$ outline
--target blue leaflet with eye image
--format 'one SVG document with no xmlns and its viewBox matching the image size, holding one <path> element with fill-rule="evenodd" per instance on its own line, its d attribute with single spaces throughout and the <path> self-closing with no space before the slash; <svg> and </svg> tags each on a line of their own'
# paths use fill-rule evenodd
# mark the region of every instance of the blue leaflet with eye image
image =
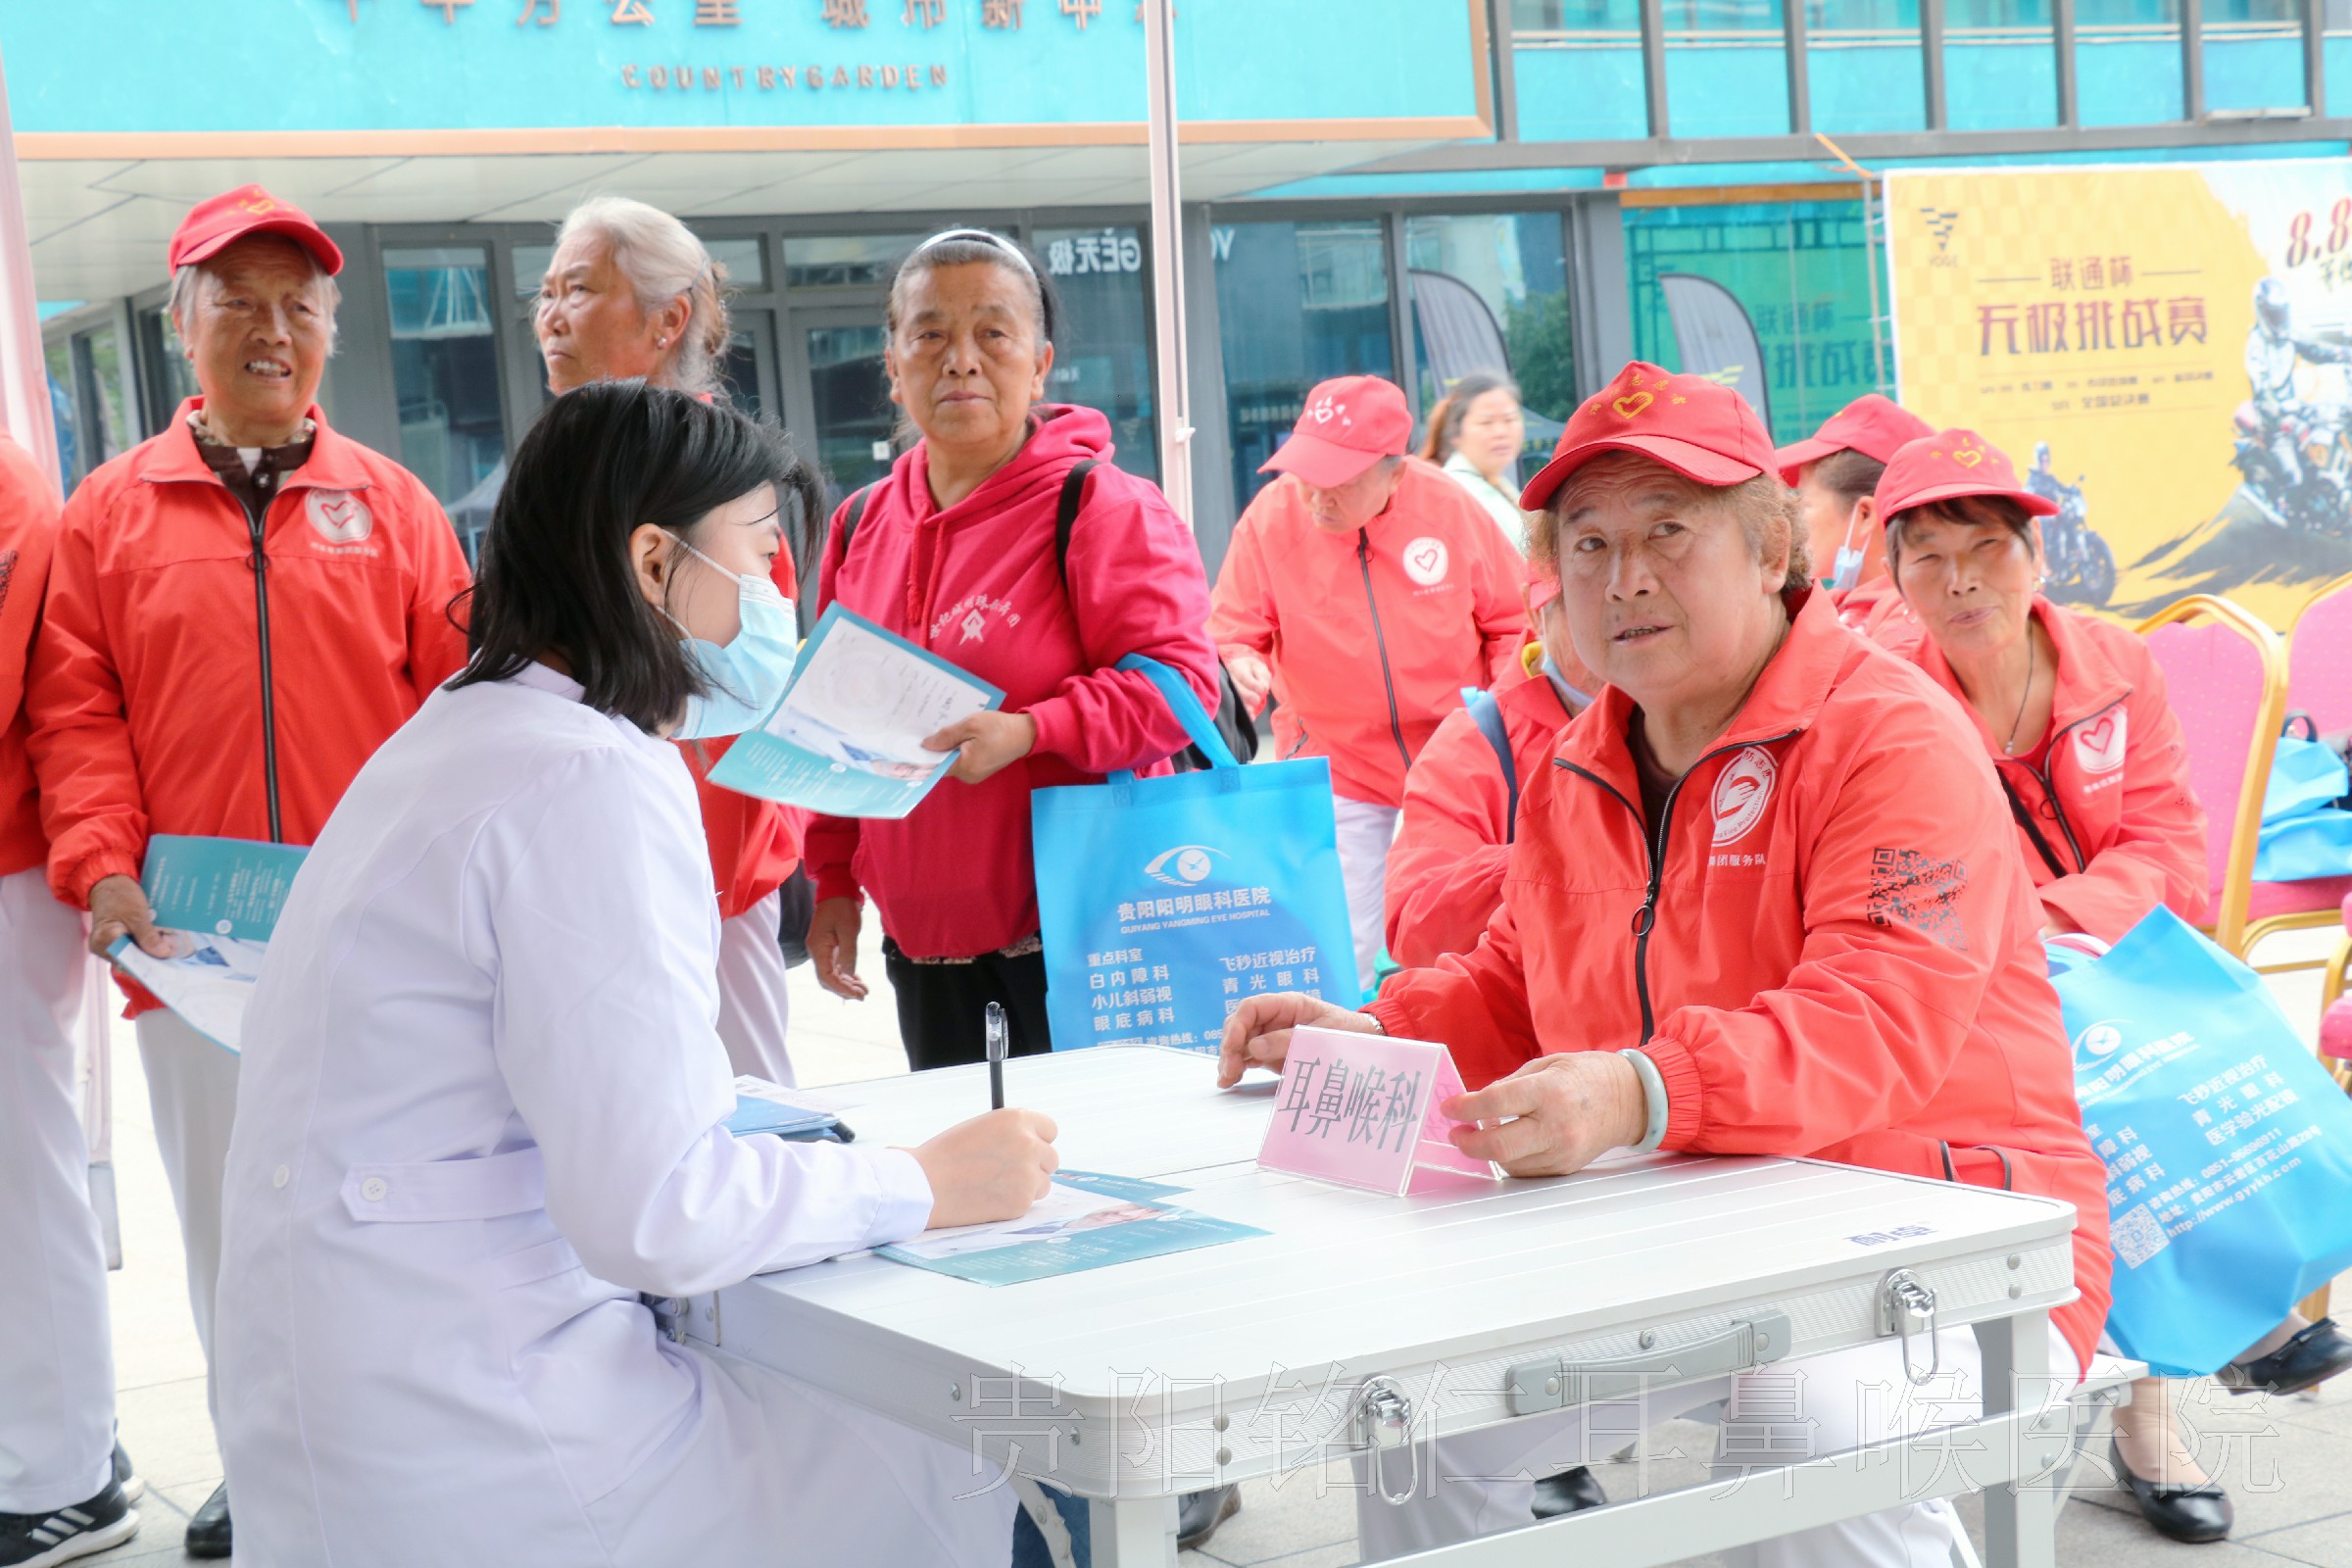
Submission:
<svg viewBox="0 0 2352 1568">
<path fill-rule="evenodd" d="M 755 728 L 738 737 L 710 774 L 711 782 L 738 792 L 836 816 L 898 818 L 907 815 L 953 765 L 954 757 L 924 750 L 921 740 L 973 713 L 1001 709 L 1005 694 L 930 652 L 835 604 L 819 618 L 781 700 Z"/>
</svg>

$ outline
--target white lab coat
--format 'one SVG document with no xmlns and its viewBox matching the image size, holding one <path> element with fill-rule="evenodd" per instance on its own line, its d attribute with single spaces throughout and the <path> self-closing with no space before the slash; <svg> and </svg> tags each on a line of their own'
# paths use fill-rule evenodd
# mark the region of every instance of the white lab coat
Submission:
<svg viewBox="0 0 2352 1568">
<path fill-rule="evenodd" d="M 960 1451 L 761 1370 L 662 1340 L 638 1293 L 681 1297 L 915 1233 L 932 1201 L 920 1167 L 904 1151 L 732 1138 L 719 1124 L 733 1107 L 729 1060 L 714 1029 L 716 912 L 696 797 L 677 749 L 579 704 L 574 682 L 535 665 L 509 682 L 439 692 L 371 759 L 334 812 L 295 883 L 250 1009 L 229 1169 L 216 1346 L 220 1436 L 246 1568 L 408 1568 L 429 1562 L 563 1565 L 1005 1562 L 1014 1501 Z"/>
</svg>

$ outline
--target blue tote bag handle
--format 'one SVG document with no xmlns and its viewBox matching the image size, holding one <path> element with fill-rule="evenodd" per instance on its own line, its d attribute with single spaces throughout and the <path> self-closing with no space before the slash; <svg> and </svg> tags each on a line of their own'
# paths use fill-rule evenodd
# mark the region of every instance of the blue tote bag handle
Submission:
<svg viewBox="0 0 2352 1568">
<path fill-rule="evenodd" d="M 1236 768 L 1242 765 L 1225 743 L 1212 720 L 1183 677 L 1159 662 L 1138 654 L 1130 654 L 1118 660 L 1115 668 L 1143 672 L 1156 687 L 1191 740 L 1210 761 L 1214 769 Z M 1110 777 L 1122 781 L 1133 779 L 1131 770 L 1113 773 Z"/>
</svg>

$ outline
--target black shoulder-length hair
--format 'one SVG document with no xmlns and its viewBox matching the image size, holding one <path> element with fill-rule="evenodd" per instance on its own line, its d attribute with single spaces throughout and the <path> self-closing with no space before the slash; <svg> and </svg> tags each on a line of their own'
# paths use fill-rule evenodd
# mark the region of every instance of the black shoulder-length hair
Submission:
<svg viewBox="0 0 2352 1568">
<path fill-rule="evenodd" d="M 822 514 L 818 481 L 775 428 L 684 393 L 624 380 L 589 384 L 555 399 L 522 439 L 483 541 L 468 614 L 469 660 L 452 687 L 511 678 L 545 651 L 562 656 L 584 690 L 583 702 L 651 732 L 678 717 L 689 699 L 708 690 L 682 649 L 679 628 L 642 597 L 627 544 L 636 527 L 653 523 L 687 541 L 710 512 L 768 484 L 775 488 L 789 542 Z"/>
</svg>

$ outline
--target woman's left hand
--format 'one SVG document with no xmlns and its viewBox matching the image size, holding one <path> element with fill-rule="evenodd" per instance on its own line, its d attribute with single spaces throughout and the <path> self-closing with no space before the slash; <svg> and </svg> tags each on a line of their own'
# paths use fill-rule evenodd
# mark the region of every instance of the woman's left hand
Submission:
<svg viewBox="0 0 2352 1568">
<path fill-rule="evenodd" d="M 928 736 L 921 744 L 927 750 L 943 753 L 960 748 L 960 754 L 947 775 L 969 784 L 977 784 L 1032 752 L 1037 736 L 1037 722 L 1028 714 L 984 710 Z"/>
<path fill-rule="evenodd" d="M 1452 1141 L 1465 1154 L 1498 1163 L 1513 1177 L 1571 1175 L 1609 1151 L 1640 1144 L 1647 1127 L 1646 1106 L 1641 1080 L 1633 1064 L 1611 1050 L 1545 1054 L 1486 1088 L 1440 1103 L 1440 1112 L 1458 1121 L 1490 1124 L 1453 1128 Z"/>
</svg>

